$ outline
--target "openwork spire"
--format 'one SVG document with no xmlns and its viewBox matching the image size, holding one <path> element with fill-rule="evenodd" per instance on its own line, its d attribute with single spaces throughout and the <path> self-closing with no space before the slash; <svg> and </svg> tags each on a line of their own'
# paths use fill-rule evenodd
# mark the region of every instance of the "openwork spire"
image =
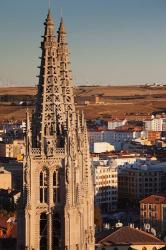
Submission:
<svg viewBox="0 0 166 250">
<path fill-rule="evenodd" d="M 46 20 L 44 24 L 45 26 L 45 30 L 43 38 L 43 42 L 41 44 L 42 53 L 40 70 L 36 108 L 34 116 L 34 143 L 36 147 L 44 147 L 44 145 L 48 140 L 50 145 L 50 139 L 54 140 L 57 134 L 57 130 L 60 131 L 61 127 L 65 120 L 64 107 L 61 84 L 59 74 L 60 76 L 59 63 L 57 56 L 57 41 L 55 35 L 55 29 L 53 20 L 49 9 Z"/>
<path fill-rule="evenodd" d="M 94 250 L 94 234 L 93 187 L 90 164 L 88 147 L 87 132 L 84 116 L 75 111 L 73 88 L 73 82 L 71 74 L 69 55 L 66 39 L 66 35 L 63 20 L 61 21 L 58 33 L 58 42 L 55 36 L 55 29 L 53 20 L 49 10 L 45 23 L 45 29 L 42 43 L 41 44 L 42 53 L 37 97 L 35 111 L 33 115 L 32 124 L 27 111 L 27 131 L 26 150 L 23 169 L 23 188 L 20 199 L 18 215 L 18 232 L 17 249 L 51 249 L 55 248 L 61 250 L 67 249 Z"/>
<path fill-rule="evenodd" d="M 61 20 L 58 32 L 58 58 L 60 62 L 60 75 L 62 87 L 63 98 L 65 107 L 65 111 L 70 113 L 71 114 L 75 114 L 74 96 L 73 89 L 73 82 L 71 69 L 71 65 L 69 57 L 69 53 L 68 46 L 66 38 L 66 32 L 65 30 L 63 18 L 61 18 Z"/>
</svg>

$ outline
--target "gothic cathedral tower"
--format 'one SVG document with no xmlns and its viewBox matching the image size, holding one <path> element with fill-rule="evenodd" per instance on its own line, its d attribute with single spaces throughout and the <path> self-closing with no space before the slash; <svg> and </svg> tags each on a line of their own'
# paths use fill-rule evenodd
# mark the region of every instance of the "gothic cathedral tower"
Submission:
<svg viewBox="0 0 166 250">
<path fill-rule="evenodd" d="M 41 45 L 42 53 L 38 89 L 35 110 L 31 120 L 27 111 L 27 124 L 26 151 L 24 159 L 24 172 L 23 189 L 18 210 L 18 240 L 17 249 L 40 250 L 94 250 L 94 226 L 93 187 L 89 156 L 87 133 L 86 123 L 84 119 L 84 115 L 76 110 L 74 102 L 73 85 L 66 35 L 63 19 L 61 20 L 57 39 L 54 30 L 54 23 L 49 10 L 45 23 L 45 31 Z"/>
</svg>

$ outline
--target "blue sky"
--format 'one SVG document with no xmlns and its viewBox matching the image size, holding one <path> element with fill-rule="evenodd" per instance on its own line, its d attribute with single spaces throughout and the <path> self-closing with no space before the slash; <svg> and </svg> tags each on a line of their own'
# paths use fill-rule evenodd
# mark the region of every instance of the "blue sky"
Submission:
<svg viewBox="0 0 166 250">
<path fill-rule="evenodd" d="M 68 34 L 68 38 L 71 55 L 73 74 L 75 82 L 81 84 L 138 84 L 158 82 L 166 84 L 166 0 L 62 0 L 52 0 L 52 14 L 58 27 L 60 17 L 61 9 L 63 14 Z M 39 72 L 38 67 L 40 64 L 38 57 L 42 54 L 39 48 L 43 31 L 43 23 L 47 14 L 48 4 L 48 0 L 2 0 L 0 4 L 0 83 L 7 83 L 25 85 L 36 85 L 38 80 L 36 76 Z"/>
</svg>

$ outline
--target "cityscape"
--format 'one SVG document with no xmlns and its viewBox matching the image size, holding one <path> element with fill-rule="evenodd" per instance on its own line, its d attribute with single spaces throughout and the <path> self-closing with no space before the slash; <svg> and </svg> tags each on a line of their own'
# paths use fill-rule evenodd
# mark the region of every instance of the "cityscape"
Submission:
<svg viewBox="0 0 166 250">
<path fill-rule="evenodd" d="M 40 48 L 41 49 L 38 84 L 28 85 L 8 86 L 4 81 L 0 90 L 0 250 L 153 250 L 166 249 L 166 82 L 156 81 L 137 84 L 100 84 L 95 82 L 91 83 L 77 84 L 73 76 L 74 69 L 71 62 L 72 52 L 68 37 L 71 31 L 66 29 L 67 24 L 62 13 L 60 19 L 54 20 L 54 14 L 52 4 L 50 2 L 43 19 L 42 34 Z"/>
</svg>

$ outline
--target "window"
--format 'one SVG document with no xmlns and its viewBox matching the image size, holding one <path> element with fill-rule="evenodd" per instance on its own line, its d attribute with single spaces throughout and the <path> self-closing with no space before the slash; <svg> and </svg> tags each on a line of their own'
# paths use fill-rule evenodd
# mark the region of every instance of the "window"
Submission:
<svg viewBox="0 0 166 250">
<path fill-rule="evenodd" d="M 142 250 L 147 250 L 147 248 L 145 247 L 143 247 Z"/>
<path fill-rule="evenodd" d="M 48 188 L 48 179 L 47 172 L 46 170 L 41 172 L 40 173 L 40 202 L 43 203 L 47 203 L 47 202 L 48 194 L 47 196 Z"/>
<path fill-rule="evenodd" d="M 153 247 L 152 250 L 157 250 L 157 248 L 155 247 Z"/>
<path fill-rule="evenodd" d="M 55 203 L 59 203 L 60 201 L 60 194 L 59 189 L 60 177 L 60 173 L 57 171 L 56 170 L 53 174 L 53 202 Z"/>
<path fill-rule="evenodd" d="M 44 250 L 47 249 L 47 217 L 46 213 L 42 213 L 40 216 L 40 250 Z"/>
</svg>

